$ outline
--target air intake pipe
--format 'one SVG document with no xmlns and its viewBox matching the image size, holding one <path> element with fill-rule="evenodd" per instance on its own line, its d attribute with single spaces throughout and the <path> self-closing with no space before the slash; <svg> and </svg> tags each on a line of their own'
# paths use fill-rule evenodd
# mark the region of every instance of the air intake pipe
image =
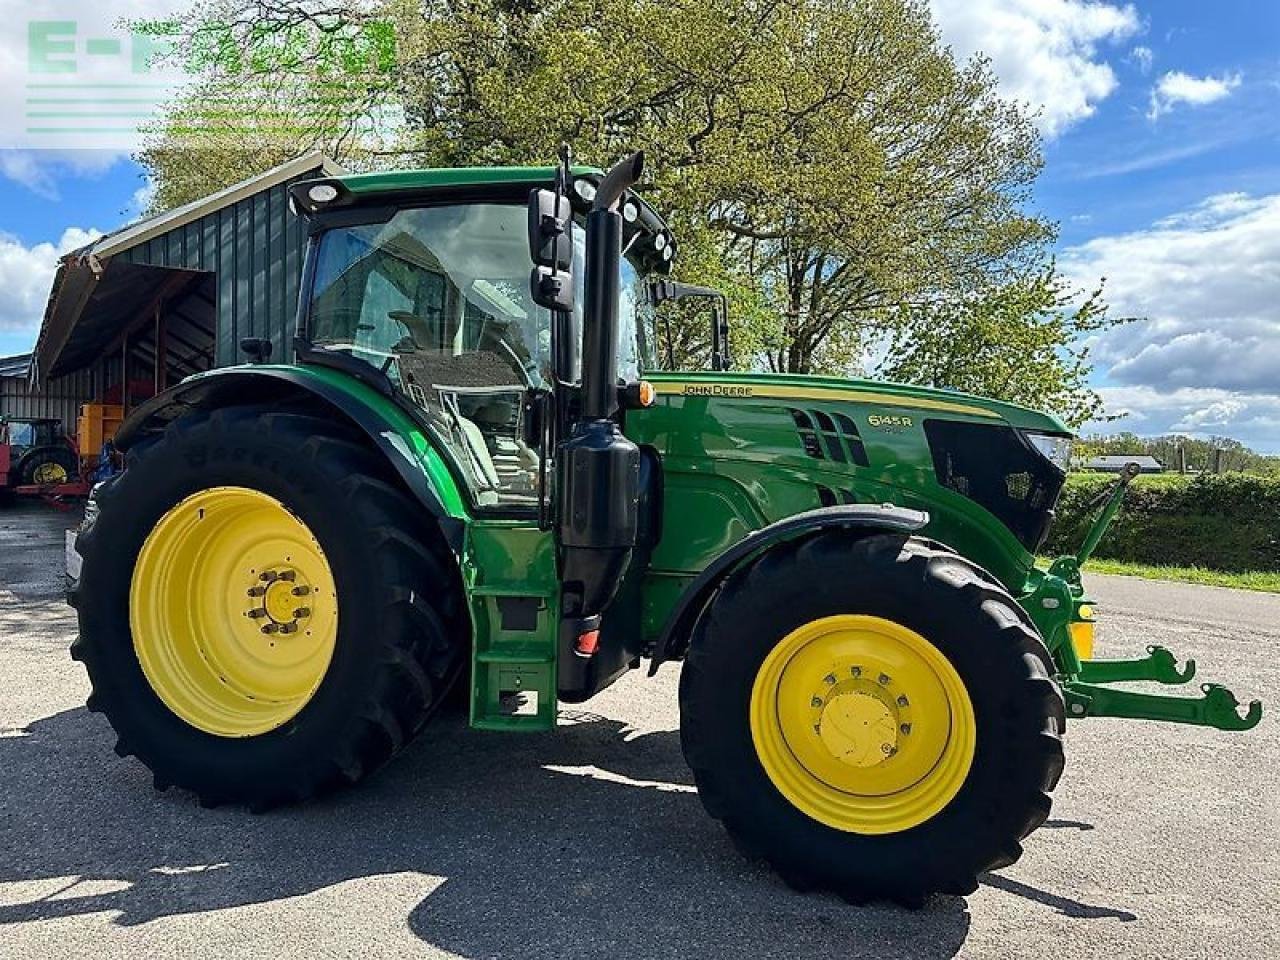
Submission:
<svg viewBox="0 0 1280 960">
<path fill-rule="evenodd" d="M 623 219 L 617 208 L 628 189 L 636 182 L 643 168 L 643 155 L 637 152 L 611 169 L 597 187 L 592 210 L 587 216 L 584 327 L 580 413 L 557 457 L 557 521 L 562 589 L 562 617 L 558 673 L 560 693 L 567 700 L 581 699 L 605 680 L 597 666 L 601 644 L 609 645 L 608 631 L 598 635 L 602 613 L 612 600 L 628 568 L 637 541 L 641 466 L 640 452 L 612 419 L 618 408 L 617 372 L 619 289 Z"/>
<path fill-rule="evenodd" d="M 587 216 L 585 259 L 586 263 L 582 384 L 582 415 L 584 419 L 608 418 L 617 411 L 617 376 L 619 288 L 623 219 L 618 208 L 627 190 L 637 182 L 643 170 L 644 152 L 637 152 L 613 167 L 597 186 L 592 209 Z"/>
</svg>

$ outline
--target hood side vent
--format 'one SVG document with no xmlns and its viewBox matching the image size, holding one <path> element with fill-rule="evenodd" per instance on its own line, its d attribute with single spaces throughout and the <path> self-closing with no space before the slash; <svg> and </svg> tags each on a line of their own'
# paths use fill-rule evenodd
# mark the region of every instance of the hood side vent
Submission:
<svg viewBox="0 0 1280 960">
<path fill-rule="evenodd" d="M 851 505 L 859 502 L 852 492 L 844 489 L 837 490 L 818 484 L 816 488 L 820 504 L 824 507 L 830 507 L 838 505 Z"/>
<path fill-rule="evenodd" d="M 870 466 L 862 439 L 854 421 L 847 415 L 840 413 L 832 414 L 822 410 L 806 410 L 798 408 L 788 408 L 797 428 L 803 446 L 807 455 L 815 459 L 829 459 L 838 463 L 851 463 L 863 467 Z"/>
</svg>

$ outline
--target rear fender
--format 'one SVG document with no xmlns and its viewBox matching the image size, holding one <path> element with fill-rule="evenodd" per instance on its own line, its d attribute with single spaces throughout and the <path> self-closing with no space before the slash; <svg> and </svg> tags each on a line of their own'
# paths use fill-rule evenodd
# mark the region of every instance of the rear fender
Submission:
<svg viewBox="0 0 1280 960">
<path fill-rule="evenodd" d="M 914 533 L 930 522 L 928 513 L 891 505 L 853 504 L 816 509 L 797 514 L 753 532 L 725 551 L 697 576 L 680 597 L 670 615 L 655 645 L 649 673 L 653 675 L 663 661 L 682 657 L 695 627 L 718 590 L 731 574 L 776 545 L 827 530 L 852 530 L 864 535 L 882 532 Z"/>
<path fill-rule="evenodd" d="M 337 371 L 299 366 L 258 365 L 222 368 L 192 377 L 141 404 L 125 421 L 116 433 L 115 446 L 122 451 L 186 413 L 235 405 L 309 401 L 330 415 L 341 417 L 360 429 L 396 472 L 411 494 L 438 520 L 442 532 L 455 552 L 460 550 L 468 517 L 461 492 L 423 429 L 393 401 L 366 384 Z"/>
</svg>

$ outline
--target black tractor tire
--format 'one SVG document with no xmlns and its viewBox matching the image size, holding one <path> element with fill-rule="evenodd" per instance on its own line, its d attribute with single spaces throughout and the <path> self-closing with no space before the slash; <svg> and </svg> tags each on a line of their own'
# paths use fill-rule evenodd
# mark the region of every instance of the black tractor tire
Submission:
<svg viewBox="0 0 1280 960">
<path fill-rule="evenodd" d="M 789 885 L 800 890 L 830 890 L 853 904 L 881 898 L 916 908 L 934 893 L 966 895 L 976 890 L 979 874 L 1014 863 L 1022 853 L 1021 841 L 1048 818 L 1053 790 L 1063 769 L 1064 701 L 1043 667 L 1048 658 L 1041 641 L 1010 596 L 979 568 L 941 545 L 903 535 L 828 533 L 777 547 L 732 576 L 712 602 L 689 648 L 680 683 L 682 746 L 707 813 L 722 821 L 737 847 L 750 857 L 768 861 Z M 813 819 L 786 799 L 767 774 L 754 746 L 749 719 L 753 682 L 773 646 L 803 623 L 837 614 L 869 614 L 902 624 L 927 639 L 955 668 L 972 703 L 976 730 L 975 753 L 966 778 L 951 801 L 929 819 L 900 832 L 881 834 L 845 832 Z"/>
<path fill-rule="evenodd" d="M 75 457 L 71 450 L 62 445 L 37 448 L 26 453 L 22 459 L 20 469 L 21 482 L 25 485 L 37 484 L 37 471 L 46 464 L 55 464 L 62 467 L 65 472 L 65 480 L 74 480 L 78 473 L 78 465 Z"/>
<path fill-rule="evenodd" d="M 258 810 L 303 801 L 359 780 L 385 764 L 429 720 L 465 667 L 469 644 L 458 568 L 431 517 L 400 489 L 381 456 L 364 444 L 362 436 L 329 419 L 256 407 L 237 407 L 185 415 L 129 450 L 125 472 L 99 489 L 97 519 L 78 535 L 83 571 L 71 600 L 78 609 L 80 631 L 71 655 L 85 664 L 92 686 L 87 708 L 105 714 L 118 736 L 116 754 L 135 756 L 152 771 L 157 789 L 176 785 L 195 792 L 204 806 L 243 802 Z M 129 612 L 131 575 L 146 536 L 169 509 L 195 492 L 218 486 L 244 486 L 274 496 L 310 528 L 331 565 L 338 601 L 338 630 L 329 667 L 313 696 L 294 717 L 270 732 L 240 738 L 211 735 L 185 722 L 162 702 L 147 680 L 133 646 Z"/>
</svg>

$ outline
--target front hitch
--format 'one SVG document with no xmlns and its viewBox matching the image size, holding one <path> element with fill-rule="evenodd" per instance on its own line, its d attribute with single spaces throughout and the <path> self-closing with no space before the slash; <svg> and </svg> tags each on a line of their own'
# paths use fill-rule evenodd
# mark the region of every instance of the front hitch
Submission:
<svg viewBox="0 0 1280 960">
<path fill-rule="evenodd" d="M 1243 716 L 1238 712 L 1241 705 L 1233 693 L 1219 684 L 1201 684 L 1202 696 L 1189 698 L 1116 690 L 1107 684 L 1145 681 L 1173 685 L 1189 683 L 1195 675 L 1196 661 L 1188 659 L 1181 668 L 1172 652 L 1155 644 L 1147 647 L 1147 657 L 1121 660 L 1084 659 L 1090 655 L 1091 640 L 1079 650 L 1072 638 L 1072 629 L 1086 621 L 1092 629 L 1091 614 L 1083 611 L 1091 604 L 1085 599 L 1080 570 L 1092 555 L 1121 508 L 1127 489 L 1141 471 L 1136 463 L 1128 463 L 1114 484 L 1090 504 L 1090 509 L 1103 505 L 1075 554 L 1058 557 L 1027 600 L 1028 609 L 1049 642 L 1070 718 L 1107 717 L 1142 719 L 1206 726 L 1227 731 L 1243 731 L 1255 727 L 1262 718 L 1262 704 L 1254 699 Z"/>
<path fill-rule="evenodd" d="M 1255 727 L 1262 718 L 1262 703 L 1256 700 L 1251 702 L 1244 717 L 1238 713 L 1239 701 L 1228 689 L 1218 684 L 1207 683 L 1200 686 L 1204 696 L 1197 698 L 1171 697 L 1125 691 L 1069 679 L 1062 686 L 1069 716 L 1076 718 L 1092 716 L 1144 719 L 1206 726 L 1228 731 L 1243 731 Z"/>
<path fill-rule="evenodd" d="M 1170 685 L 1187 683 L 1195 676 L 1196 666 L 1194 659 L 1186 660 L 1184 667 L 1179 669 L 1176 656 L 1166 648 L 1151 644 L 1147 647 L 1148 657 L 1126 660 L 1082 660 L 1077 676 L 1079 680 L 1090 683 L 1107 683 L 1137 681 L 1147 681 Z"/>
</svg>

